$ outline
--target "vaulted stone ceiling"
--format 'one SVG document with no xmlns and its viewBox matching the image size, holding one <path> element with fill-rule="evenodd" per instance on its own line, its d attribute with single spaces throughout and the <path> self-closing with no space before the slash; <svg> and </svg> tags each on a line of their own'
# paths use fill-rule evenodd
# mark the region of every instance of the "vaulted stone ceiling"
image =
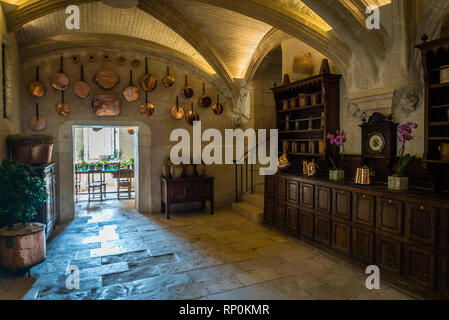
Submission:
<svg viewBox="0 0 449 320">
<path fill-rule="evenodd" d="M 379 64 L 385 53 L 385 32 L 374 33 L 366 30 L 363 20 L 364 8 L 367 4 L 387 5 L 391 0 L 139 0 L 138 8 L 128 9 L 118 9 L 109 7 L 97 0 L 7 0 L 18 5 L 15 9 L 7 8 L 6 15 L 8 29 L 16 33 L 19 46 L 29 53 L 39 49 L 39 41 L 45 41 L 46 45 L 55 40 L 61 42 L 66 37 L 71 46 L 81 45 L 90 34 L 93 39 L 104 39 L 104 35 L 110 36 L 112 44 L 116 36 L 116 43 L 127 43 L 140 49 L 154 47 L 159 57 L 165 53 L 182 60 L 219 81 L 226 90 L 228 96 L 238 97 L 241 88 L 247 86 L 263 58 L 285 38 L 293 36 L 308 44 L 333 60 L 342 72 L 348 70 L 352 58 L 356 56 L 359 63 L 363 65 L 373 78 L 379 70 Z M 65 8 L 70 4 L 80 5 L 81 11 L 81 30 L 66 30 L 65 25 Z M 347 32 L 354 29 L 358 32 Z M 106 51 L 108 43 L 104 43 Z"/>
</svg>

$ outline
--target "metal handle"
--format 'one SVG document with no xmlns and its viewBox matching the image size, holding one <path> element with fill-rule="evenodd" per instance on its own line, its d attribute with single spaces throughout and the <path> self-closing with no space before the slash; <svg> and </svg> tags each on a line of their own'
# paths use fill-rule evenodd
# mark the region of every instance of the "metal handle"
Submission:
<svg viewBox="0 0 449 320">
<path fill-rule="evenodd" d="M 424 210 L 424 206 L 421 205 L 419 208 L 420 210 Z"/>
<path fill-rule="evenodd" d="M 388 203 L 391 204 L 392 202 L 392 200 L 389 200 Z"/>
<path fill-rule="evenodd" d="M 362 195 L 362 198 L 366 198 L 366 195 Z"/>
</svg>

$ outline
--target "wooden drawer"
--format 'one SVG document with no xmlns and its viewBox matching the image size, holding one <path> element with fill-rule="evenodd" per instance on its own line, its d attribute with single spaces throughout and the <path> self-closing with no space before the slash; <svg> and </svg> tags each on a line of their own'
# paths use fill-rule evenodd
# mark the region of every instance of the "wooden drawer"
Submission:
<svg viewBox="0 0 449 320">
<path fill-rule="evenodd" d="M 436 243 L 437 231 L 436 233 L 437 225 L 436 227 L 437 212 L 436 208 L 417 203 L 406 203 L 406 236 L 410 239 L 419 242 L 433 245 Z"/>
<path fill-rule="evenodd" d="M 211 192 L 211 184 L 209 181 L 205 181 L 203 182 L 199 182 L 193 185 L 194 187 L 195 197 L 201 198 L 202 197 L 209 197 Z"/>
<path fill-rule="evenodd" d="M 447 209 L 440 209 L 439 212 L 439 244 L 440 248 L 446 249 L 449 250 L 449 210 Z"/>
<path fill-rule="evenodd" d="M 351 220 L 351 208 L 352 210 L 351 201 L 351 192 L 337 189 L 333 189 L 333 216 L 339 218 L 347 220 Z"/>
<path fill-rule="evenodd" d="M 375 196 L 366 194 L 358 193 L 353 193 L 353 207 L 352 218 L 354 223 L 372 227 L 376 226 L 375 225 Z"/>
<path fill-rule="evenodd" d="M 273 201 L 265 200 L 264 205 L 264 221 L 270 224 L 273 224 L 274 222 L 274 203 Z"/>
<path fill-rule="evenodd" d="M 332 196 L 332 192 L 330 188 L 321 186 L 316 186 L 315 191 L 315 210 L 318 212 L 325 214 L 331 214 L 332 202 L 331 203 Z"/>
<path fill-rule="evenodd" d="M 327 246 L 330 246 L 331 242 L 331 221 L 329 217 L 323 216 L 316 214 L 315 217 L 315 240 Z"/>
<path fill-rule="evenodd" d="M 404 274 L 406 278 L 422 286 L 430 289 L 434 289 L 435 285 L 435 281 L 436 263 L 435 265 L 436 256 L 433 252 L 408 245 L 404 249 Z"/>
<path fill-rule="evenodd" d="M 300 195 L 300 204 L 301 206 L 306 208 L 313 209 L 314 205 L 314 185 L 312 184 L 302 182 L 300 185 L 301 190 Z"/>
<path fill-rule="evenodd" d="M 285 224 L 285 205 L 281 203 L 275 203 L 274 208 L 274 223 L 279 226 L 284 226 Z"/>
<path fill-rule="evenodd" d="M 400 275 L 401 273 L 402 267 L 401 263 L 402 259 L 402 243 L 398 241 L 382 236 L 376 235 L 376 264 L 381 268 L 390 272 Z"/>
<path fill-rule="evenodd" d="M 265 199 L 271 200 L 274 199 L 275 195 L 275 176 L 273 175 L 266 175 L 265 178 L 265 184 L 264 193 Z"/>
<path fill-rule="evenodd" d="M 357 260 L 371 265 L 374 261 L 374 232 L 369 231 L 357 228 L 353 228 L 352 235 L 352 256 Z"/>
<path fill-rule="evenodd" d="M 298 231 L 299 227 L 299 211 L 297 208 L 289 206 L 287 206 L 286 211 L 286 220 L 285 225 L 288 229 L 296 231 Z"/>
<path fill-rule="evenodd" d="M 287 180 L 287 201 L 292 203 L 297 204 L 299 203 L 299 182 L 291 180 Z"/>
<path fill-rule="evenodd" d="M 190 184 L 184 183 L 177 183 L 170 186 L 169 187 L 169 199 L 172 201 L 183 201 L 187 199 L 193 192 L 193 188 Z"/>
<path fill-rule="evenodd" d="M 403 202 L 395 200 L 383 198 L 378 198 L 377 205 L 377 209 L 376 226 L 378 230 L 390 233 L 401 236 L 403 235 Z"/>
<path fill-rule="evenodd" d="M 447 297 L 449 297 L 449 256 L 444 255 L 440 255 L 438 258 L 438 274 L 437 272 L 438 291 Z"/>
<path fill-rule="evenodd" d="M 304 210 L 300 210 L 300 214 L 299 229 L 300 235 L 304 236 L 308 238 L 313 239 L 314 233 L 314 214 L 310 212 Z"/>
<path fill-rule="evenodd" d="M 344 253 L 349 255 L 350 254 L 351 246 L 351 226 L 347 224 L 341 223 L 334 220 L 332 226 L 332 247 L 337 250 Z"/>
<path fill-rule="evenodd" d="M 286 199 L 286 179 L 282 177 L 277 176 L 276 179 L 276 198 L 280 200 L 285 201 Z"/>
</svg>

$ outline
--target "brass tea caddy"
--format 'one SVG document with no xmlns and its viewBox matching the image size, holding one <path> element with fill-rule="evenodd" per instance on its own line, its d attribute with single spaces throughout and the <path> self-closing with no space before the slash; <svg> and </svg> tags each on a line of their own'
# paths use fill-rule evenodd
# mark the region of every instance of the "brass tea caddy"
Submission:
<svg viewBox="0 0 449 320">
<path fill-rule="evenodd" d="M 354 182 L 356 184 L 366 185 L 370 185 L 372 182 L 370 169 L 365 165 L 361 168 L 357 168 L 355 177 Z"/>
<path fill-rule="evenodd" d="M 312 177 L 316 175 L 318 171 L 318 166 L 314 159 L 311 160 L 313 161 L 308 161 L 304 160 L 303 163 L 303 175 L 306 176 Z"/>
</svg>

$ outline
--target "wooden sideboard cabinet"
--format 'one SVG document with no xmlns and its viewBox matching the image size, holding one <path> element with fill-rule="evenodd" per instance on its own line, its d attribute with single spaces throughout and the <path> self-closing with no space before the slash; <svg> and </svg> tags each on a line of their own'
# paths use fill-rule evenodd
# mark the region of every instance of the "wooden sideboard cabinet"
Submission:
<svg viewBox="0 0 449 320">
<path fill-rule="evenodd" d="M 368 265 L 376 265 L 380 268 L 382 277 L 387 280 L 425 297 L 449 298 L 449 199 L 447 195 L 412 189 L 405 192 L 389 191 L 385 185 L 359 186 L 349 182 L 333 182 L 326 178 L 297 176 L 289 173 L 279 173 L 272 176 L 265 176 L 265 193 L 264 224 L 271 226 L 312 243 L 319 248 L 348 261 L 359 267 L 364 271 Z"/>
<path fill-rule="evenodd" d="M 201 202 L 204 209 L 205 205 L 205 201 L 210 201 L 210 214 L 214 214 L 214 177 L 208 176 L 203 177 L 197 177 L 177 178 L 177 179 L 161 177 L 161 209 L 164 214 L 165 211 L 167 219 L 170 219 L 171 205 L 178 203 Z"/>
<path fill-rule="evenodd" d="M 56 200 L 56 167 L 54 163 L 40 166 L 33 166 L 34 171 L 36 176 L 40 178 L 44 183 L 45 187 L 48 197 L 45 203 L 36 216 L 35 221 L 42 223 L 46 225 L 46 234 L 47 240 L 51 235 L 52 231 L 54 230 L 55 226 L 59 219 L 59 215 L 57 211 Z"/>
</svg>

